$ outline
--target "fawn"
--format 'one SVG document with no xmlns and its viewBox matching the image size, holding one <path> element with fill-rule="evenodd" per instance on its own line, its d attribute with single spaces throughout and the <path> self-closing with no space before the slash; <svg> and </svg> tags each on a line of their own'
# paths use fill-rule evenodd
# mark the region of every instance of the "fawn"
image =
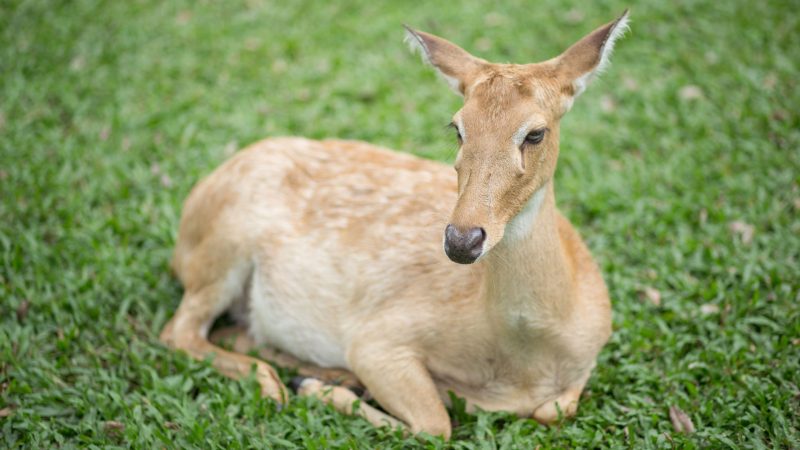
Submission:
<svg viewBox="0 0 800 450">
<path fill-rule="evenodd" d="M 287 391 L 270 364 L 243 353 L 261 347 L 263 359 L 295 367 L 306 377 L 295 384 L 300 395 L 315 395 L 346 414 L 358 414 L 377 426 L 386 424 L 449 438 L 452 426 L 446 409 L 450 391 L 465 399 L 468 409 L 505 410 L 548 424 L 575 413 L 582 390 L 611 331 L 610 303 L 602 275 L 576 230 L 556 208 L 553 181 L 559 149 L 559 121 L 593 77 L 607 64 L 615 42 L 627 27 L 628 13 L 592 32 L 555 58 L 535 64 L 494 64 L 473 56 L 449 41 L 407 27 L 407 39 L 465 101 L 451 120 L 459 145 L 454 174 L 449 166 L 355 141 L 278 138 L 263 140 L 241 151 L 195 186 L 184 205 L 172 267 L 186 289 L 179 307 L 160 335 L 163 342 L 200 360 L 213 355 L 213 366 L 229 377 L 243 377 L 254 371 L 264 396 L 286 403 Z M 335 381 L 365 386 L 384 411 L 365 403 L 354 408 L 355 394 Z M 208 336 L 214 320 L 228 311 L 241 324 Z M 234 338 L 232 351 L 216 345 L 226 337 Z"/>
</svg>

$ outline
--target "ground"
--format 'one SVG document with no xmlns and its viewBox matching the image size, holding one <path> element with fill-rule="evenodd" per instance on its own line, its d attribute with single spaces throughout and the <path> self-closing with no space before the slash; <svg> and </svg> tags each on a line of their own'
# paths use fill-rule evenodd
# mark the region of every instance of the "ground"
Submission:
<svg viewBox="0 0 800 450">
<path fill-rule="evenodd" d="M 226 448 L 417 448 L 614 448 L 800 448 L 800 87 L 798 83 L 800 17 L 790 2 L 704 1 L 585 2 L 552 0 L 495 2 L 346 2 L 10 0 L 0 4 L 0 446 L 36 448 L 102 446 Z M 209 366 L 162 347 L 157 333 L 179 302 L 182 289 L 167 269 L 182 201 L 193 184 L 241 146 L 269 135 L 356 138 L 447 162 L 456 151 L 453 136 L 445 127 L 460 100 L 402 44 L 402 22 L 446 37 L 495 62 L 531 62 L 551 57 L 592 29 L 631 7 L 631 31 L 618 45 L 610 69 L 580 98 L 562 124 L 561 158 L 556 182 L 559 205 L 582 232 L 604 271 L 614 304 L 614 334 L 588 384 L 577 418 L 549 428 L 505 414 L 451 412 L 457 423 L 451 443 L 429 437 L 411 438 L 338 414 L 314 400 L 294 398 L 282 411 L 259 397 L 255 380 L 230 381 Z M 694 433 L 676 432 L 680 416 L 692 421 Z"/>
</svg>

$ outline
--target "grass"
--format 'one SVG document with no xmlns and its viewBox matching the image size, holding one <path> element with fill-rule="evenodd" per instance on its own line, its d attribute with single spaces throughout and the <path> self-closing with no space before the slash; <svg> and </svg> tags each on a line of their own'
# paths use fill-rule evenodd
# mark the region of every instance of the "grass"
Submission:
<svg viewBox="0 0 800 450">
<path fill-rule="evenodd" d="M 549 58 L 629 5 L 620 1 L 509 1 L 502 7 L 474 2 L 264 2 L 256 0 L 206 1 L 9 1 L 0 3 L 0 417 L 0 447 L 391 448 L 598 448 L 800 448 L 800 112 L 798 16 L 789 2 L 642 1 L 632 6 L 632 32 L 618 44 L 612 68 L 581 97 L 562 124 L 561 160 L 556 182 L 560 206 L 583 233 L 603 269 L 614 300 L 614 337 L 602 353 L 576 419 L 550 428 L 502 413 L 465 414 L 456 407 L 454 441 L 408 438 L 338 414 L 314 400 L 297 398 L 282 411 L 259 397 L 255 380 L 230 381 L 203 363 L 162 348 L 156 334 L 178 303 L 182 291 L 167 269 L 182 201 L 193 184 L 239 147 L 268 135 L 356 138 L 443 161 L 453 157 L 452 135 L 443 129 L 460 101 L 402 45 L 401 22 L 442 35 L 491 60 L 527 62 Z M 668 408 L 684 410 L 697 428 L 691 435 L 674 432 Z"/>
</svg>

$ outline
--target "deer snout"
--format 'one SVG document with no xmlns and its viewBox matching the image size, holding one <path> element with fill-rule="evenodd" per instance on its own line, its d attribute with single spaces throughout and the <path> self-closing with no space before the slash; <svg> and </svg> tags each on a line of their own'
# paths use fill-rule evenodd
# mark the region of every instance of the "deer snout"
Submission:
<svg viewBox="0 0 800 450">
<path fill-rule="evenodd" d="M 452 261 L 461 264 L 472 264 L 483 252 L 484 243 L 486 238 L 486 233 L 484 229 L 480 227 L 475 227 L 466 229 L 462 229 L 449 223 L 445 231 L 444 248 L 445 252 Z"/>
</svg>

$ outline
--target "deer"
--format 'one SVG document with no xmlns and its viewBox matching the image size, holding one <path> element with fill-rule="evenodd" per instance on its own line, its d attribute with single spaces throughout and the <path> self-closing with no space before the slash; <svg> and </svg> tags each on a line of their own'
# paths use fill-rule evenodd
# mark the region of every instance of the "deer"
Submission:
<svg viewBox="0 0 800 450">
<path fill-rule="evenodd" d="M 559 151 L 559 123 L 588 84 L 606 67 L 615 44 L 628 27 L 628 11 L 591 32 L 554 59 L 529 64 L 490 63 L 437 36 L 406 27 L 406 40 L 464 101 L 450 122 L 459 148 L 452 166 L 358 141 L 278 137 L 262 140 L 236 153 L 192 189 L 183 206 L 171 267 L 184 287 L 183 299 L 159 336 L 164 345 L 198 359 L 210 359 L 214 368 L 230 378 L 256 377 L 262 396 L 285 405 L 290 393 L 271 364 L 292 367 L 301 375 L 289 384 L 300 395 L 315 396 L 342 413 L 360 416 L 376 426 L 390 426 L 449 439 L 453 428 L 447 411 L 452 393 L 464 400 L 467 410 L 507 411 L 549 425 L 576 414 L 580 396 L 612 331 L 610 298 L 601 272 L 578 232 L 557 208 L 553 183 Z M 215 320 L 227 312 L 236 324 L 210 333 Z M 366 389 L 379 407 L 359 400 L 357 387 Z"/>
</svg>

